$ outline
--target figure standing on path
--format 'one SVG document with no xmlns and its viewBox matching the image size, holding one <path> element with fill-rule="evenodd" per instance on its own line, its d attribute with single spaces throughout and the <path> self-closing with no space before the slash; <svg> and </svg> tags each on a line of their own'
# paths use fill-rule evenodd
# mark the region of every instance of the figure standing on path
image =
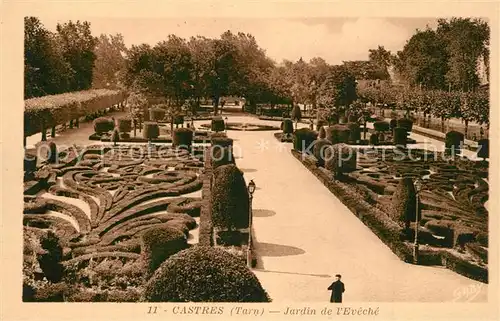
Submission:
<svg viewBox="0 0 500 321">
<path fill-rule="evenodd" d="M 344 283 L 340 281 L 342 275 L 338 274 L 336 276 L 335 275 L 336 279 L 327 289 L 332 291 L 330 301 L 332 303 L 341 303 L 342 301 L 342 297 L 343 293 L 345 290 Z"/>
</svg>

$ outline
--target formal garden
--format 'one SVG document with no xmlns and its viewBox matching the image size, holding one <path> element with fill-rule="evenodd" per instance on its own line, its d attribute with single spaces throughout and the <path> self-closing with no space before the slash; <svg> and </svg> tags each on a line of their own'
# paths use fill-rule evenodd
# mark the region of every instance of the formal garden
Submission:
<svg viewBox="0 0 500 321">
<path fill-rule="evenodd" d="M 122 35 L 91 36 L 90 25 L 82 22 L 59 24 L 55 34 L 45 29 L 37 17 L 25 18 L 25 89 L 24 118 L 23 301 L 28 302 L 271 302 L 276 293 L 281 300 L 302 293 L 318 293 L 310 278 L 325 275 L 309 273 L 314 263 L 322 264 L 326 274 L 341 264 L 337 258 L 327 261 L 330 250 L 345 258 L 344 248 L 356 249 L 359 260 L 343 268 L 380 285 L 365 271 L 363 250 L 373 234 L 382 247 L 375 248 L 383 266 L 397 269 L 405 262 L 405 271 L 419 271 L 418 265 L 444 267 L 457 273 L 442 276 L 449 288 L 454 281 L 488 283 L 489 92 L 480 86 L 478 76 L 465 76 L 456 44 L 464 39 L 446 32 L 464 24 L 478 33 L 487 27 L 480 21 L 450 19 L 439 21 L 438 35 L 446 40 L 446 55 L 423 57 L 419 30 L 397 55 L 381 47 L 369 50 L 369 60 L 330 65 L 322 58 L 274 63 L 250 34 L 226 32 L 218 38 L 193 37 L 187 40 L 173 35 L 153 46 L 144 44 L 125 47 Z M 368 233 L 348 244 L 328 235 L 330 228 L 338 229 L 346 219 L 346 233 Z M 263 271 L 296 277 L 288 291 L 277 289 Z M 270 208 L 252 209 L 253 194 L 256 189 L 251 172 L 263 179 L 261 203 Z M 286 263 L 288 271 L 266 271 L 262 265 Z M 268 139 L 275 143 L 281 156 L 270 154 Z M 392 64 L 404 83 L 387 73 Z M 423 137 L 431 137 L 431 146 L 423 146 Z M 311 198 L 321 201 L 301 208 Z M 436 58 L 448 67 L 435 68 Z M 294 188 L 281 198 L 287 184 Z M 396 263 L 384 253 L 397 254 Z M 250 149 L 256 142 L 262 154 Z M 395 289 L 390 299 L 398 301 Z M 407 286 L 394 280 L 393 286 Z M 295 271 L 304 265 L 308 271 Z M 39 69 L 51 71 L 43 76 Z"/>
</svg>

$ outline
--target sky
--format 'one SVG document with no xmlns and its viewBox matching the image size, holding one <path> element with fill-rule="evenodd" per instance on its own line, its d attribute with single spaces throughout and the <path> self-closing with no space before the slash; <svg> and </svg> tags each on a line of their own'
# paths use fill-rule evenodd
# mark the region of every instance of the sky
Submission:
<svg viewBox="0 0 500 321">
<path fill-rule="evenodd" d="M 93 35 L 122 33 L 127 47 L 144 43 L 155 45 L 158 41 L 165 40 L 170 33 L 188 39 L 193 36 L 219 37 L 225 30 L 231 30 L 234 34 L 239 31 L 252 34 L 256 38 L 257 42 L 274 61 L 280 62 L 284 59 L 295 61 L 302 57 L 306 62 L 315 57 L 323 57 L 329 64 L 339 64 L 346 60 L 366 60 L 370 49 L 376 48 L 380 45 L 393 52 L 401 50 L 408 39 L 414 34 L 416 29 L 435 28 L 437 23 L 437 18 L 314 18 L 305 19 L 291 18 L 287 19 L 249 18 L 245 19 L 217 18 L 147 18 L 92 18 L 82 17 L 81 20 L 90 21 Z M 65 22 L 69 19 L 49 17 L 39 17 L 46 28 L 55 32 L 57 22 Z"/>
</svg>

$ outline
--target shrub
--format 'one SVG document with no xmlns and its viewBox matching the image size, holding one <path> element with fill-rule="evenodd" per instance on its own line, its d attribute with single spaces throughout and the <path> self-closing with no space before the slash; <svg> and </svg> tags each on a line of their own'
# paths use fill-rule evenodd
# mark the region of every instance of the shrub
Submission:
<svg viewBox="0 0 500 321">
<path fill-rule="evenodd" d="M 403 128 L 406 129 L 407 132 L 411 132 L 413 124 L 413 121 L 410 119 L 404 118 L 402 118 L 397 120 L 397 127 Z"/>
<path fill-rule="evenodd" d="M 57 148 L 56 144 L 52 141 L 44 141 L 46 142 L 42 142 L 39 146 L 40 155 L 42 156 L 42 160 L 44 160 L 48 162 L 49 163 L 56 163 L 58 156 Z"/>
<path fill-rule="evenodd" d="M 361 140 L 361 132 L 359 124 L 355 122 L 351 122 L 353 123 L 348 123 L 347 126 L 349 130 L 349 141 L 354 142 Z"/>
<path fill-rule="evenodd" d="M 489 139 L 482 139 L 478 141 L 478 147 L 479 147 L 477 155 L 478 158 L 482 158 L 484 159 L 489 158 Z"/>
<path fill-rule="evenodd" d="M 125 132 L 123 132 L 119 134 L 120 141 L 121 140 L 126 140 L 130 139 L 130 134 Z"/>
<path fill-rule="evenodd" d="M 375 133 L 373 133 L 372 135 L 371 133 L 370 139 L 370 141 L 369 139 L 371 145 L 378 145 L 379 143 L 379 134 Z"/>
<path fill-rule="evenodd" d="M 174 254 L 182 250 L 187 248 L 187 240 L 185 234 L 180 230 L 174 227 L 166 227 L 162 228 L 151 228 L 141 235 L 141 254 L 147 266 L 148 273 L 153 273 L 164 261 Z"/>
<path fill-rule="evenodd" d="M 335 126 L 331 126 L 326 129 L 326 139 L 327 139 L 333 144 L 343 143 L 347 143 L 349 140 L 350 135 L 350 131 L 348 127 L 344 125 L 333 125 Z"/>
<path fill-rule="evenodd" d="M 99 134 L 105 133 L 110 131 L 114 129 L 114 123 L 111 119 L 104 117 L 99 117 L 93 121 L 94 131 Z"/>
<path fill-rule="evenodd" d="M 121 133 L 127 133 L 131 131 L 132 129 L 132 120 L 129 118 L 119 118 L 117 119 L 116 120 L 116 126 Z"/>
<path fill-rule="evenodd" d="M 220 132 L 225 130 L 225 125 L 224 121 L 221 116 L 217 116 L 211 119 L 211 130 L 215 132 Z"/>
<path fill-rule="evenodd" d="M 282 129 L 284 134 L 292 134 L 294 130 L 293 125 L 293 123 L 291 119 L 284 119 L 283 122 L 283 127 Z"/>
<path fill-rule="evenodd" d="M 325 164 L 325 157 L 324 157 L 326 152 L 325 150 L 328 146 L 332 145 L 330 141 L 325 139 L 320 139 L 315 141 L 313 149 L 313 154 L 316 158 L 318 161 L 318 165 L 320 166 L 324 166 Z"/>
<path fill-rule="evenodd" d="M 164 119 L 166 114 L 166 110 L 165 109 L 157 108 L 150 108 L 149 111 L 150 120 L 153 121 L 160 121 Z"/>
<path fill-rule="evenodd" d="M 211 139 L 211 145 L 214 146 L 219 146 L 224 147 L 233 146 L 233 141 L 232 139 L 225 136 L 223 137 L 216 136 L 212 136 Z"/>
<path fill-rule="evenodd" d="M 384 132 L 389 130 L 390 128 L 390 124 L 388 122 L 384 121 L 375 121 L 373 125 L 375 130 L 379 132 Z"/>
<path fill-rule="evenodd" d="M 235 159 L 232 150 L 232 146 L 224 147 L 216 145 L 211 147 L 211 154 L 212 168 L 214 169 L 222 165 L 235 164 Z"/>
<path fill-rule="evenodd" d="M 456 131 L 451 131 L 447 133 L 446 132 L 445 141 L 445 147 L 453 152 L 455 152 L 459 153 L 463 144 L 464 140 L 464 134 L 461 133 Z"/>
<path fill-rule="evenodd" d="M 211 197 L 212 213 L 213 222 L 214 226 L 222 230 L 229 230 L 247 228 L 249 224 L 249 198 L 247 188 L 243 174 L 234 164 L 218 166 L 214 171 L 214 179 Z"/>
<path fill-rule="evenodd" d="M 394 119 L 394 118 L 390 120 L 390 130 L 392 130 L 397 127 L 398 127 L 398 123 L 397 119 Z"/>
<path fill-rule="evenodd" d="M 37 168 L 37 156 L 26 153 L 25 152 L 24 163 L 24 171 L 27 172 L 35 172 Z"/>
<path fill-rule="evenodd" d="M 321 139 L 325 139 L 326 137 L 326 132 L 323 126 L 321 126 L 319 130 L 318 138 L 319 137 Z"/>
<path fill-rule="evenodd" d="M 157 138 L 159 135 L 159 128 L 158 123 L 154 122 L 144 122 L 143 127 L 143 138 L 150 140 L 151 139 Z"/>
<path fill-rule="evenodd" d="M 392 196 L 392 205 L 390 210 L 388 214 L 394 221 L 400 223 L 404 223 L 406 229 L 409 229 L 411 222 L 416 220 L 416 201 L 417 197 L 412 177 L 403 177 L 397 186 L 396 190 Z"/>
<path fill-rule="evenodd" d="M 302 152 L 306 152 L 312 145 L 316 139 L 317 138 L 317 134 L 313 131 L 309 129 L 305 128 L 303 128 L 295 131 L 293 135 L 293 146 L 295 150 Z"/>
<path fill-rule="evenodd" d="M 271 302 L 269 297 L 254 274 L 234 255 L 222 249 L 205 246 L 196 246 L 178 253 L 162 264 L 147 283 L 145 287 L 143 300 L 149 302 Z"/>
<path fill-rule="evenodd" d="M 407 140 L 408 131 L 404 128 L 399 127 L 395 127 L 393 130 L 393 141 L 394 145 L 399 146 L 406 146 Z"/>
<path fill-rule="evenodd" d="M 194 134 L 192 130 L 187 128 L 178 128 L 174 130 L 173 135 L 173 146 L 176 147 L 180 146 L 184 148 L 190 149 L 191 145 L 192 145 L 193 135 Z"/>
<path fill-rule="evenodd" d="M 358 115 L 354 114 L 349 114 L 347 119 L 349 123 L 354 123 L 358 121 L 359 117 Z"/>
<path fill-rule="evenodd" d="M 117 141 L 118 143 L 120 139 L 120 134 L 117 128 L 116 127 L 113 131 L 111 138 L 111 141 L 116 145 Z"/>
<path fill-rule="evenodd" d="M 356 170 L 357 162 L 357 152 L 346 144 L 340 143 L 325 148 L 325 158 L 324 160 L 325 164 L 325 168 L 333 172 L 335 177 L 341 177 L 342 174 Z"/>
</svg>

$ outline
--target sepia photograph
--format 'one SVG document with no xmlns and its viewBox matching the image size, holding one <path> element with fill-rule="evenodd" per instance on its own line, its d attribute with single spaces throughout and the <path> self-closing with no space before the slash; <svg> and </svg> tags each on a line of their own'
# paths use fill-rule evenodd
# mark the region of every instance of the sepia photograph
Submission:
<svg viewBox="0 0 500 321">
<path fill-rule="evenodd" d="M 491 219 L 490 182 L 498 168 L 490 168 L 491 104 L 490 82 L 496 81 L 491 19 L 485 16 L 445 15 L 423 17 L 391 16 L 384 17 L 350 16 L 250 18 L 226 17 L 131 17 L 42 13 L 24 14 L 16 22 L 24 29 L 22 83 L 24 107 L 22 134 L 18 126 L 9 128 L 23 138 L 22 208 L 10 209 L 8 215 L 19 219 L 9 233 L 22 235 L 17 273 L 22 276 L 12 299 L 25 303 L 145 303 L 143 315 L 168 313 L 175 315 L 206 314 L 240 316 L 378 316 L 378 303 L 414 303 L 488 304 L 497 286 L 497 247 L 490 248 Z M 207 305 L 157 305 L 163 303 L 265 303 L 269 305 Z M 20 189 L 4 190 L 4 198 L 21 199 Z M 21 151 L 21 139 L 3 138 Z"/>
</svg>

